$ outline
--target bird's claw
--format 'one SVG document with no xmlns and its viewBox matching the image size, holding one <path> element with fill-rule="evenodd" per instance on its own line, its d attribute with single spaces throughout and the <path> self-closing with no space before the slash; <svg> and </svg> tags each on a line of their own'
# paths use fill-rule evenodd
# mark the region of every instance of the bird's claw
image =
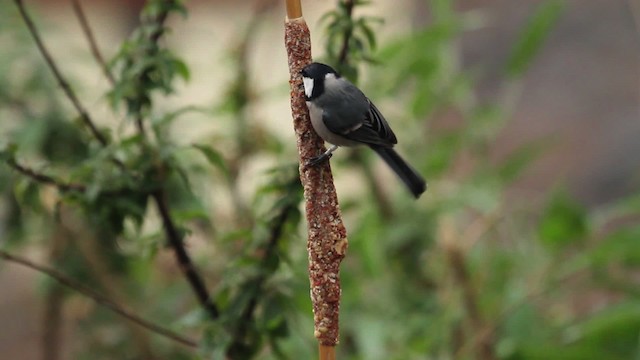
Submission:
<svg viewBox="0 0 640 360">
<path fill-rule="evenodd" d="M 312 158 L 306 163 L 305 168 L 316 166 L 325 161 L 326 161 L 332 157 L 331 153 L 328 154 L 324 153 L 322 155 L 316 156 Z"/>
</svg>

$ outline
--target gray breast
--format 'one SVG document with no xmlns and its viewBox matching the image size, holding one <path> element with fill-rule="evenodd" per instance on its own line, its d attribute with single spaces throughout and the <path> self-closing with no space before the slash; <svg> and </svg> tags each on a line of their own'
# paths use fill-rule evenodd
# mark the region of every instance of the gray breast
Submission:
<svg viewBox="0 0 640 360">
<path fill-rule="evenodd" d="M 323 111 L 317 106 L 311 102 L 306 102 L 309 109 L 309 112 L 312 125 L 317 134 L 325 141 L 335 145 L 342 146 L 353 146 L 358 145 L 358 143 L 345 138 L 342 136 L 329 130 L 325 123 L 323 119 Z"/>
<path fill-rule="evenodd" d="M 359 143 L 345 138 L 341 135 L 359 128 L 363 124 L 369 109 L 369 104 L 365 95 L 355 86 L 349 82 L 341 78 L 330 78 L 325 79 L 323 94 L 312 102 L 307 102 L 310 112 L 312 124 L 317 133 L 326 141 L 339 146 L 353 146 Z"/>
</svg>

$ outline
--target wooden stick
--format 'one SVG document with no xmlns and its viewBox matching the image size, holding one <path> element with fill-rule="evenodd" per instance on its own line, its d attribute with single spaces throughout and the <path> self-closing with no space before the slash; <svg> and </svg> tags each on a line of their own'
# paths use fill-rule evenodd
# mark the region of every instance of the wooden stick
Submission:
<svg viewBox="0 0 640 360">
<path fill-rule="evenodd" d="M 302 11 L 301 4 L 300 0 L 286 0 L 286 5 L 287 19 L 291 20 L 296 19 L 302 18 Z"/>
<path fill-rule="evenodd" d="M 335 350 L 335 346 L 327 346 L 320 344 L 319 347 L 319 360 L 336 360 Z"/>
<path fill-rule="evenodd" d="M 311 124 L 305 100 L 300 71 L 311 62 L 311 47 L 309 30 L 302 16 L 299 1 L 287 1 L 287 20 L 285 24 L 285 40 L 290 74 L 291 102 L 294 129 L 296 134 L 299 154 L 301 181 L 304 189 L 305 207 L 308 229 L 309 274 L 311 287 L 311 297 L 314 314 L 314 335 L 320 343 L 320 359 L 335 359 L 335 348 L 339 337 L 339 310 L 341 290 L 339 276 L 339 266 L 345 255 L 348 245 L 345 228 L 342 221 L 329 161 L 316 166 L 305 166 L 311 159 L 325 151 L 324 142 L 315 132 Z"/>
</svg>

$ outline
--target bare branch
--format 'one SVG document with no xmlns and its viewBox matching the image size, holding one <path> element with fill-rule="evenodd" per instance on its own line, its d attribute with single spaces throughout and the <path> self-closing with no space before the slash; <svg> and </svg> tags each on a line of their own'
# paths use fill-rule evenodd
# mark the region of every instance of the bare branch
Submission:
<svg viewBox="0 0 640 360">
<path fill-rule="evenodd" d="M 99 49 L 95 38 L 92 30 L 89 24 L 84 12 L 78 0 L 71 0 L 73 10 L 80 23 L 82 29 L 84 34 L 87 39 L 93 56 L 102 70 L 105 76 L 110 82 L 111 86 L 115 86 L 116 82 L 114 77 L 107 65 Z"/>
<path fill-rule="evenodd" d="M 480 309 L 477 291 L 473 283 L 471 275 L 466 262 L 465 255 L 460 245 L 461 240 L 456 232 L 452 221 L 448 219 L 442 222 L 439 232 L 439 236 L 442 248 L 447 259 L 447 264 L 451 272 L 454 284 L 461 290 L 462 303 L 470 326 L 474 334 L 472 346 L 476 353 L 477 358 L 483 360 L 492 360 L 497 359 L 495 352 L 495 341 L 491 329 L 487 326 L 488 322 L 485 318 Z"/>
<path fill-rule="evenodd" d="M 131 321 L 148 330 L 184 345 L 193 348 L 197 348 L 198 344 L 195 340 L 189 339 L 157 324 L 151 322 L 141 318 L 132 312 L 113 302 L 92 289 L 70 278 L 56 269 L 41 265 L 36 264 L 25 258 L 12 254 L 0 249 L 0 258 L 29 268 L 44 274 L 54 279 L 62 285 L 78 292 L 90 298 L 100 305 Z"/>
<path fill-rule="evenodd" d="M 219 311 L 216 305 L 212 300 L 205 283 L 191 259 L 183 243 L 183 239 L 178 230 L 172 217 L 166 198 L 166 191 L 162 185 L 158 190 L 154 191 L 151 195 L 158 209 L 162 222 L 166 238 L 173 251 L 180 268 L 195 294 L 201 305 L 213 320 L 219 318 Z M 169 6 L 159 12 L 154 16 L 142 20 L 154 30 L 149 33 L 148 39 L 151 43 L 151 47 L 144 49 L 148 52 L 152 52 L 156 50 L 159 41 L 164 32 L 164 24 L 169 14 Z M 146 138 L 143 120 L 143 115 L 139 110 L 135 117 L 136 126 L 138 131 L 143 138 Z M 158 164 L 158 173 L 163 173 L 162 168 L 164 164 Z M 135 96 L 142 97 L 147 96 L 143 93 L 139 93 Z M 174 0 L 165 0 L 165 3 L 169 4 L 174 2 Z"/>
<path fill-rule="evenodd" d="M 39 50 L 60 86 L 79 114 L 82 121 L 89 129 L 92 134 L 101 145 L 106 146 L 107 144 L 107 139 L 97 128 L 93 121 L 84 107 L 81 103 L 73 90 L 58 68 L 56 63 L 45 46 L 33 21 L 25 8 L 22 0 L 14 0 L 24 21 L 28 28 Z"/>
<path fill-rule="evenodd" d="M 62 310 L 64 302 L 64 295 L 65 291 L 63 287 L 57 286 L 48 290 L 44 299 L 45 314 L 42 320 L 43 325 L 42 342 L 42 360 L 58 360 L 61 358 L 60 353 L 62 332 L 61 334 L 62 320 Z"/>
<path fill-rule="evenodd" d="M 66 183 L 51 176 L 40 173 L 24 165 L 18 163 L 13 159 L 9 159 L 5 162 L 11 167 L 18 172 L 41 184 L 54 186 L 61 192 L 75 191 L 78 192 L 85 192 L 87 189 L 86 185 L 77 183 Z M 125 196 L 130 195 L 133 190 L 126 188 L 120 188 L 122 189 L 105 190 L 101 191 L 101 195 L 112 196 Z"/>
<path fill-rule="evenodd" d="M 34 170 L 27 167 L 23 165 L 19 164 L 13 159 L 8 159 L 7 164 L 17 171 L 26 176 L 39 183 L 45 184 L 52 185 L 56 187 L 61 191 L 76 191 L 83 192 L 87 189 L 85 186 L 80 184 L 64 183 L 50 176 L 39 173 Z"/>
<path fill-rule="evenodd" d="M 281 209 L 281 211 L 273 221 L 270 230 L 270 236 L 266 244 L 263 257 L 260 266 L 261 270 L 253 281 L 254 291 L 240 317 L 230 345 L 227 352 L 228 358 L 235 359 L 240 352 L 244 344 L 243 342 L 250 324 L 252 323 L 252 318 L 260 296 L 262 295 L 262 288 L 267 278 L 266 269 L 270 260 L 276 251 L 278 242 L 281 238 L 284 227 L 288 218 L 296 208 L 296 204 L 289 204 Z"/>
<path fill-rule="evenodd" d="M 149 26 L 153 29 L 149 34 L 148 39 L 151 46 L 145 48 L 146 55 L 149 55 L 157 50 L 159 40 L 165 32 L 164 24 L 169 14 L 168 8 L 163 9 L 165 10 L 160 11 L 154 16 L 147 18 L 143 18 L 143 26 Z M 141 135 L 146 136 L 145 128 L 144 127 L 143 114 L 138 110 L 135 119 L 135 123 L 138 131 Z M 164 0 L 167 5 L 175 2 L 175 0 Z M 141 98 L 147 96 L 145 93 L 138 93 L 137 96 Z M 142 82 L 142 77 L 147 76 L 143 72 L 138 80 Z"/>
<path fill-rule="evenodd" d="M 379 179 L 373 172 L 370 165 L 366 163 L 365 158 L 363 157 L 361 152 L 356 149 L 352 149 L 350 152 L 356 163 L 362 170 L 370 187 L 381 215 L 385 219 L 391 219 L 393 212 L 391 203 L 385 194 Z M 351 39 L 353 36 L 353 27 L 351 26 L 346 29 L 343 35 L 342 44 L 337 60 L 339 65 L 343 67 L 349 64 L 349 47 Z M 346 13 L 350 20 L 353 16 L 353 10 L 355 6 L 355 0 L 344 0 L 344 4 Z"/>
<path fill-rule="evenodd" d="M 338 61 L 341 64 L 348 64 L 349 44 L 352 36 L 353 30 L 351 25 L 344 34 L 342 46 L 339 54 Z M 353 0 L 344 0 L 344 4 L 346 9 L 347 16 L 351 19 L 353 10 L 355 4 Z"/>
<path fill-rule="evenodd" d="M 200 303 L 208 313 L 213 320 L 219 317 L 219 310 L 211 298 L 203 280 L 197 271 L 189 255 L 184 246 L 183 241 L 170 214 L 163 190 L 158 190 L 151 195 L 157 206 L 163 225 L 164 231 L 170 246 L 172 247 L 180 268 L 196 295 Z"/>
</svg>

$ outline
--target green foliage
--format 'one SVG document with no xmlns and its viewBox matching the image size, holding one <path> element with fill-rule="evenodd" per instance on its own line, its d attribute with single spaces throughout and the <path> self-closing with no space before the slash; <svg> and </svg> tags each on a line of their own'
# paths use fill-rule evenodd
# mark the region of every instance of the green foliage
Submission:
<svg viewBox="0 0 640 360">
<path fill-rule="evenodd" d="M 75 359 L 104 359 L 144 357 L 145 344 L 157 359 L 310 359 L 316 352 L 307 272 L 306 227 L 301 224 L 302 192 L 292 145 L 263 125 L 269 121 L 251 110 L 266 100 L 254 87 L 250 57 L 258 16 L 248 23 L 224 70 L 234 73 L 222 97 L 213 104 L 189 104 L 170 109 L 158 105 L 177 90 L 177 82 L 188 81 L 194 70 L 160 39 L 170 34 L 166 17 L 187 14 L 181 1 L 151 0 L 141 13 L 141 23 L 109 63 L 117 81 L 105 92 L 118 122 L 100 130 L 109 135 L 107 145 L 100 145 L 62 102 L 45 64 L 35 54 L 16 10 L 0 2 L 0 35 L 12 43 L 0 55 L 0 110 L 7 129 L 0 142 L 0 225 L 0 245 L 16 251 L 38 248 L 56 268 L 164 327 L 197 340 L 196 352 L 150 333 L 140 338 L 122 319 L 100 307 L 88 307 L 73 330 Z M 486 342 L 495 359 L 625 359 L 637 357 L 640 320 L 637 304 L 640 289 L 633 280 L 640 267 L 639 195 L 595 208 L 586 208 L 565 189 L 534 198 L 509 195 L 514 184 L 551 144 L 535 140 L 496 160 L 490 150 L 512 114 L 499 98 L 479 102 L 474 74 L 460 67 L 459 39 L 469 27 L 467 15 L 456 12 L 454 0 L 429 1 L 430 24 L 383 44 L 376 39 L 383 20 L 357 14 L 368 2 L 342 0 L 320 20 L 326 29 L 325 58 L 354 82 L 363 66 L 373 66 L 362 86 L 384 112 L 399 139 L 398 149 L 429 181 L 429 189 L 418 202 L 405 193 L 397 180 L 377 168 L 378 160 L 356 153 L 344 167 L 345 150 L 331 160 L 349 236 L 349 250 L 342 267 L 341 340 L 340 359 L 481 359 L 479 344 Z M 504 83 L 518 82 L 534 59 L 564 8 L 561 1 L 547 1 L 540 5 L 513 46 Z M 175 260 L 176 243 L 183 246 L 204 282 L 219 315 L 214 317 L 200 302 Z M 177 137 L 175 130 L 194 115 L 204 116 L 218 126 L 190 141 Z M 42 299 L 47 303 L 58 285 L 44 280 Z M 64 306 L 74 306 L 75 291 L 64 291 Z M 15 65 L 28 63 L 30 71 L 17 78 Z M 254 164 L 279 163 L 256 174 Z M 158 193 L 165 202 L 170 224 L 160 210 Z M 167 227 L 174 227 L 176 239 L 169 239 Z M 441 113 L 454 120 L 443 124 Z M 360 185 L 343 184 L 347 177 Z M 70 74 L 74 68 L 59 64 Z"/>
<path fill-rule="evenodd" d="M 585 209 L 575 201 L 571 199 L 565 191 L 560 191 L 553 194 L 543 213 L 540 225 L 539 234 L 542 243 L 550 247 L 561 248 L 579 241 L 584 241 L 588 233 L 587 220 L 587 214 Z"/>
<path fill-rule="evenodd" d="M 328 12 L 320 18 L 320 23 L 324 25 L 326 29 L 326 54 L 331 61 L 330 62 L 338 72 L 352 81 L 357 82 L 358 74 L 356 63 L 363 61 L 373 63 L 375 62 L 372 54 L 376 49 L 377 45 L 373 25 L 383 23 L 381 18 L 369 16 L 354 17 L 353 12 L 358 8 L 370 4 L 370 1 L 356 0 L 341 0 L 337 2 L 336 9 Z"/>
<path fill-rule="evenodd" d="M 507 65 L 507 73 L 509 77 L 516 77 L 521 75 L 525 71 L 532 61 L 534 57 L 538 52 L 560 16 L 564 8 L 564 2 L 561 0 L 547 0 L 538 7 L 526 26 L 523 29 L 511 52 Z"/>
<path fill-rule="evenodd" d="M 135 115 L 148 110 L 153 92 L 159 90 L 166 95 L 173 92 L 173 80 L 176 75 L 188 81 L 190 75 L 187 65 L 170 51 L 158 45 L 158 40 L 166 31 L 163 20 L 171 13 L 175 12 L 186 14 L 186 10 L 180 1 L 171 1 L 155 0 L 148 2 L 142 14 L 141 25 L 134 32 L 130 40 L 125 41 L 119 52 L 111 62 L 111 67 L 117 69 L 119 73 L 119 80 L 109 95 L 112 105 L 116 108 L 124 99 L 128 115 Z"/>
<path fill-rule="evenodd" d="M 204 156 L 205 156 L 209 163 L 219 169 L 225 176 L 229 176 L 229 171 L 223 158 L 221 154 L 210 146 L 199 144 L 194 144 L 193 147 L 201 151 Z"/>
</svg>

